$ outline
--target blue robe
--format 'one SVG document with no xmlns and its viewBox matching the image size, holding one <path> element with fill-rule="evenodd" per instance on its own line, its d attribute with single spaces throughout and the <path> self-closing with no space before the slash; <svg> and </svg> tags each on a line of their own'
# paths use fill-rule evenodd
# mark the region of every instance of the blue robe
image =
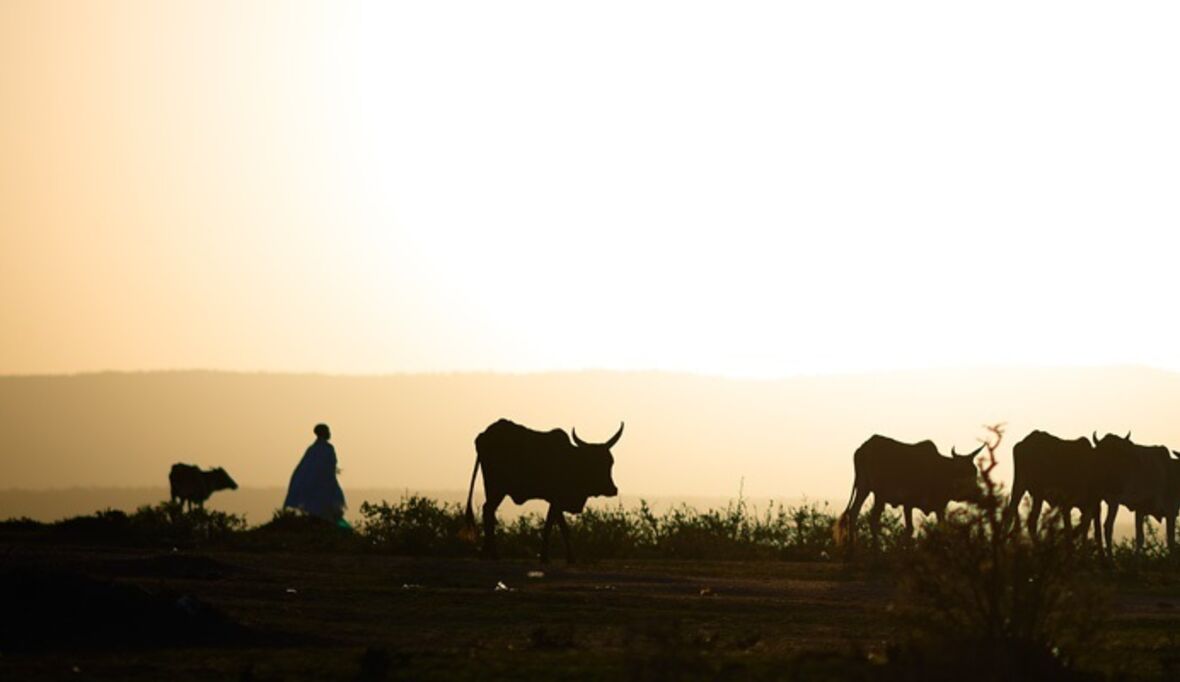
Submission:
<svg viewBox="0 0 1180 682">
<path fill-rule="evenodd" d="M 307 513 L 335 522 L 342 518 L 346 504 L 343 492 L 336 478 L 337 458 L 334 447 L 326 441 L 318 440 L 308 448 L 292 475 L 284 506 L 303 510 Z"/>
</svg>

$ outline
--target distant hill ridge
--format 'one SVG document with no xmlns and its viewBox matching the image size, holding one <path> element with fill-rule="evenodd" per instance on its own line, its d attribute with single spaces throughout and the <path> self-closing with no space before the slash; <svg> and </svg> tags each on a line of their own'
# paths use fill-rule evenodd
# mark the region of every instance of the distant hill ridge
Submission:
<svg viewBox="0 0 1180 682">
<path fill-rule="evenodd" d="M 585 440 L 606 439 L 625 420 L 627 431 L 617 447 L 615 478 L 624 494 L 634 490 L 648 495 L 734 497 L 742 480 L 748 497 L 846 499 L 852 479 L 851 453 L 869 434 L 882 433 L 904 440 L 933 439 L 943 451 L 972 446 L 983 422 L 1008 422 L 1009 435 L 1001 452 L 1001 477 L 1010 476 L 1010 446 L 1034 427 L 1067 437 L 1133 430 L 1136 440 L 1180 447 L 1180 375 L 1146 368 L 1111 368 L 935 370 L 766 380 L 734 379 L 673 373 L 596 371 L 525 374 L 472 373 L 344 376 L 186 371 L 0 377 L 0 488 L 163 486 L 172 462 L 226 467 L 244 487 L 284 487 L 318 420 L 332 424 L 346 488 L 465 489 L 473 463 L 475 434 L 502 416 L 538 429 L 575 427 Z"/>
</svg>

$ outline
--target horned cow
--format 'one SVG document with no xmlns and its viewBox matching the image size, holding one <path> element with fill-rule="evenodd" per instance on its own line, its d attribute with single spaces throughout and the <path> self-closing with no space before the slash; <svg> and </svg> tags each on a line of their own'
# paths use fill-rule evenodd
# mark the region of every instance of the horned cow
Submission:
<svg viewBox="0 0 1180 682">
<path fill-rule="evenodd" d="M 1107 551 L 1112 551 L 1113 531 L 1120 505 L 1125 506 L 1135 514 L 1136 546 L 1141 551 L 1144 545 L 1144 521 L 1150 516 L 1166 521 L 1169 546 L 1174 545 L 1176 508 L 1175 497 L 1169 493 L 1169 473 L 1173 459 L 1165 446 L 1146 446 L 1133 443 L 1130 432 L 1124 438 L 1110 433 L 1099 439 L 1095 431 L 1093 435 L 1103 496 L 1108 508 L 1103 528 Z"/>
<path fill-rule="evenodd" d="M 560 528 L 568 561 L 574 561 L 564 513 L 580 513 L 591 496 L 616 496 L 618 491 L 611 474 L 614 460 L 610 450 L 622 436 L 623 426 L 604 444 L 585 443 L 572 429 L 572 439 L 561 429 L 539 432 L 501 418 L 476 437 L 475 444 L 477 455 L 469 489 L 466 511 L 468 525 L 473 531 L 475 525 L 472 498 L 476 477 L 482 466 L 485 496 L 482 513 L 484 536 L 483 553 L 491 558 L 496 556 L 495 538 L 496 510 L 506 495 L 518 505 L 532 499 L 546 500 L 550 504 L 543 529 L 541 560 L 547 563 L 551 528 L 555 523 Z"/>
<path fill-rule="evenodd" d="M 880 518 L 886 504 L 903 507 L 907 536 L 913 533 L 913 509 L 936 513 L 941 519 L 950 501 L 977 501 L 981 494 L 974 459 L 983 446 L 968 454 L 960 455 L 953 448 L 951 457 L 942 456 L 932 441 L 926 440 L 911 445 L 880 435 L 873 435 L 854 452 L 855 477 L 849 503 L 835 527 L 837 544 L 854 544 L 856 522 L 863 504 L 871 493 L 874 499 L 869 521 L 874 544 L 879 540 Z"/>
</svg>

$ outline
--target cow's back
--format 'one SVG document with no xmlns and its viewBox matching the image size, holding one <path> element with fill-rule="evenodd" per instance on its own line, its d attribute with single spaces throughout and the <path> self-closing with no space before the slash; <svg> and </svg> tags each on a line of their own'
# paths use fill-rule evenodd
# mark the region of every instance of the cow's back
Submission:
<svg viewBox="0 0 1180 682">
<path fill-rule="evenodd" d="M 1167 449 L 1162 447 L 1143 447 L 1124 454 L 1108 454 L 1099 458 L 1099 466 L 1104 484 L 1104 497 L 1109 503 L 1122 504 L 1133 511 L 1161 515 L 1168 509 L 1170 495 L 1168 481 L 1170 455 L 1167 455 Z"/>
<path fill-rule="evenodd" d="M 501 492 L 510 496 L 519 503 L 529 499 L 551 499 L 558 494 L 569 474 L 573 447 L 567 434 L 559 429 L 543 432 L 533 430 L 502 418 L 490 426 L 476 437 L 475 444 L 487 489 Z"/>
<path fill-rule="evenodd" d="M 1100 494 L 1099 470 L 1096 465 L 1096 455 L 1086 439 L 1065 440 L 1042 431 L 1034 431 L 1013 446 L 1013 456 L 1015 480 L 1022 488 L 1048 500 L 1052 504 L 1080 504 L 1095 501 Z"/>
<path fill-rule="evenodd" d="M 1168 506 L 1168 472 L 1170 456 L 1164 447 L 1142 449 L 1136 453 L 1136 463 L 1126 494 L 1130 508 L 1157 515 L 1166 514 Z"/>
<path fill-rule="evenodd" d="M 190 498 L 199 490 L 203 483 L 202 474 L 199 468 L 195 466 L 176 462 L 171 468 L 169 476 L 172 497 Z"/>
<path fill-rule="evenodd" d="M 880 499 L 891 504 L 910 504 L 924 508 L 942 503 L 940 492 L 944 487 L 941 469 L 947 459 L 939 454 L 933 442 L 927 440 L 914 444 L 903 443 L 880 435 L 874 435 L 857 449 L 854 455 L 854 464 L 857 486 L 871 492 Z"/>
<path fill-rule="evenodd" d="M 1167 486 L 1168 506 L 1170 510 L 1175 510 L 1180 509 L 1180 460 L 1169 457 L 1167 464 Z"/>
</svg>

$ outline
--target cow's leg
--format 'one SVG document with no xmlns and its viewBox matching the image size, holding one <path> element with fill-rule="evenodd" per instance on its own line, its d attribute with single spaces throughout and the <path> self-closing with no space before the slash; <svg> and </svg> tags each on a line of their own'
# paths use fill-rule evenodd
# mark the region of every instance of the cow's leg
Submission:
<svg viewBox="0 0 1180 682">
<path fill-rule="evenodd" d="M 572 550 L 572 546 L 570 540 L 570 531 L 563 512 L 557 511 L 557 520 L 565 548 L 567 565 L 575 562 L 575 558 Z"/>
<path fill-rule="evenodd" d="M 497 495 L 487 494 L 487 498 L 483 506 L 482 514 L 484 537 L 484 541 L 482 553 L 485 557 L 494 558 L 499 558 L 495 545 L 496 511 L 504 496 L 503 494 Z"/>
<path fill-rule="evenodd" d="M 1109 502 L 1107 514 L 1104 523 L 1104 538 L 1108 555 L 1113 555 L 1113 530 L 1118 512 L 1119 508 L 1119 504 L 1115 502 Z"/>
<path fill-rule="evenodd" d="M 549 548 L 552 526 L 562 520 L 561 513 L 551 502 L 543 527 L 542 536 L 542 544 L 540 556 L 541 563 L 548 563 L 549 559 Z"/>
<path fill-rule="evenodd" d="M 1035 494 L 1031 496 L 1031 504 L 1029 514 L 1027 520 L 1028 531 L 1031 538 L 1035 540 L 1037 536 L 1039 518 L 1042 511 L 1043 500 Z"/>
<path fill-rule="evenodd" d="M 856 526 L 859 514 L 869 494 L 868 490 L 862 490 L 858 488 L 851 506 L 847 511 L 847 535 L 850 549 L 855 548 L 856 538 Z"/>
<path fill-rule="evenodd" d="M 1072 507 L 1067 506 L 1060 507 L 1064 527 L 1067 539 L 1072 541 L 1073 537 Z"/>
<path fill-rule="evenodd" d="M 1080 546 L 1084 546 L 1087 542 L 1087 538 L 1091 523 L 1091 516 L 1092 510 L 1087 506 L 1083 504 L 1080 508 L 1081 517 L 1078 532 Z"/>
<path fill-rule="evenodd" d="M 903 507 L 903 509 L 906 537 L 907 541 L 912 540 L 914 533 L 913 508 L 912 506 L 907 505 Z"/>
<path fill-rule="evenodd" d="M 1135 535 L 1136 551 L 1140 553 L 1143 551 L 1145 542 L 1144 531 L 1145 517 L 1146 515 L 1141 512 L 1137 511 L 1135 513 Z"/>
<path fill-rule="evenodd" d="M 874 550 L 879 548 L 880 542 L 880 533 L 881 517 L 885 507 L 885 503 L 879 499 L 875 499 L 874 504 L 870 512 L 869 525 L 870 527 L 871 543 Z"/>
<path fill-rule="evenodd" d="M 1093 519 L 1093 529 L 1095 538 L 1095 542 L 1099 552 L 1102 553 L 1104 546 L 1103 535 L 1101 523 L 1101 502 L 1097 502 L 1092 506 L 1091 511 Z"/>
<path fill-rule="evenodd" d="M 1020 525 L 1019 507 L 1026 492 L 1021 482 L 1018 480 L 1014 485 L 1009 505 L 1006 511 L 1006 523 L 1011 525 L 1005 527 L 1010 528 L 1018 535 L 1021 529 Z"/>
</svg>

